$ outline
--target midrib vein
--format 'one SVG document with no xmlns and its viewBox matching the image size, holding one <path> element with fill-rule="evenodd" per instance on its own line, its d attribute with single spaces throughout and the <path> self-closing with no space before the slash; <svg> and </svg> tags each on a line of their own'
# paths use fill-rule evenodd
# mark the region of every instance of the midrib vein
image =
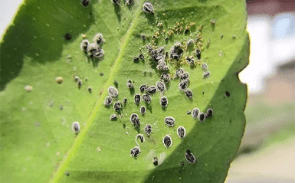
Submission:
<svg viewBox="0 0 296 183">
<path fill-rule="evenodd" d="M 96 103 L 94 108 L 91 113 L 86 123 L 86 125 L 75 140 L 74 143 L 67 153 L 67 157 L 64 158 L 61 163 L 58 169 L 53 175 L 52 180 L 51 178 L 50 182 L 59 182 L 64 174 L 71 160 L 74 156 L 76 151 L 77 151 L 83 140 L 85 135 L 86 135 L 89 128 L 97 115 L 98 112 L 102 106 L 104 99 L 107 94 L 107 89 L 113 82 L 115 73 L 116 73 L 120 66 L 120 63 L 126 49 L 127 44 L 131 38 L 132 34 L 132 32 L 138 21 L 139 17 L 141 13 L 141 7 L 142 1 L 137 5 L 139 6 L 136 11 L 136 14 L 129 29 L 124 37 L 125 39 L 121 46 L 120 47 L 120 51 L 117 57 L 113 66 L 111 67 L 110 72 L 110 76 L 107 81 L 103 88 L 103 92 L 101 96 Z"/>
</svg>

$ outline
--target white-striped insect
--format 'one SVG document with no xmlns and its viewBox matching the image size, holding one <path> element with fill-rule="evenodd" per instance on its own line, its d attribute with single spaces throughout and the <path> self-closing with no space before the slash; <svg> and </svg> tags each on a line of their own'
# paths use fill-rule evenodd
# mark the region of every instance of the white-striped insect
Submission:
<svg viewBox="0 0 296 183">
<path fill-rule="evenodd" d="M 185 159 L 189 162 L 187 163 L 194 164 L 196 163 L 196 159 L 194 155 L 192 154 L 190 150 L 186 150 L 185 155 Z"/>
<path fill-rule="evenodd" d="M 77 134 L 80 132 L 80 127 L 79 122 L 73 122 L 71 127 L 73 132 Z"/>
<path fill-rule="evenodd" d="M 166 116 L 168 117 L 165 117 L 164 121 L 167 126 L 173 127 L 175 124 L 175 119 L 172 117 L 170 116 Z"/>
<path fill-rule="evenodd" d="M 115 87 L 111 86 L 108 88 L 108 93 L 110 97 L 115 98 L 117 98 L 118 94 L 118 91 Z"/>
<path fill-rule="evenodd" d="M 186 135 L 186 130 L 183 126 L 179 126 L 177 129 L 177 134 L 180 138 L 184 138 Z"/>
<path fill-rule="evenodd" d="M 144 2 L 143 7 L 143 11 L 146 13 L 150 14 L 154 14 L 154 9 L 153 5 L 149 2 Z"/>
<path fill-rule="evenodd" d="M 166 148 L 167 146 L 167 148 L 171 146 L 173 142 L 172 139 L 169 135 L 165 135 L 165 137 L 163 139 L 163 143 Z"/>
</svg>

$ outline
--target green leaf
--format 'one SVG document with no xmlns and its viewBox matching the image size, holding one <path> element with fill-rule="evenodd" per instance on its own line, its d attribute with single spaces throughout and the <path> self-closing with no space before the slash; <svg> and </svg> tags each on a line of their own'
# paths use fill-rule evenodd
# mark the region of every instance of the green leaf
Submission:
<svg viewBox="0 0 296 183">
<path fill-rule="evenodd" d="M 143 1 L 137 1 L 132 5 L 128 6 L 121 2 L 120 6 L 112 4 L 109 0 L 93 0 L 88 7 L 83 7 L 80 1 L 27 0 L 20 7 L 16 16 L 4 35 L 0 44 L 1 84 L 0 100 L 1 136 L 0 150 L 1 182 L 177 182 L 224 182 L 230 164 L 239 146 L 245 124 L 244 110 L 247 96 L 247 87 L 239 82 L 238 73 L 248 64 L 249 41 L 246 29 L 246 6 L 244 0 L 157 1 L 153 0 L 155 14 L 146 14 L 142 11 Z M 194 55 L 194 49 L 186 49 L 183 55 L 181 67 L 190 73 L 190 88 L 193 93 L 193 99 L 189 100 L 178 88 L 179 80 L 171 80 L 164 95 L 168 98 L 169 103 L 166 109 L 162 109 L 159 103 L 160 92 L 153 94 L 151 105 L 145 105 L 142 100 L 138 107 L 133 101 L 134 94 L 139 92 L 139 86 L 143 84 L 154 85 L 159 80 L 160 75 L 148 55 L 145 45 L 151 44 L 153 35 L 159 28 L 157 24 L 162 23 L 167 35 L 169 27 L 174 27 L 178 21 L 183 29 L 181 33 L 175 33 L 165 42 L 165 36 L 159 35 L 155 42 L 157 46 L 164 46 L 168 52 L 175 42 L 185 43 L 190 39 L 195 39 L 199 32 L 203 39 L 201 63 L 206 63 L 211 73 L 209 78 L 203 79 L 203 71 L 200 65 L 191 69 L 185 62 L 185 56 Z M 80 50 L 81 34 L 85 34 L 90 42 L 97 33 L 102 33 L 106 41 L 102 47 L 106 53 L 103 59 L 90 59 Z M 105 97 L 108 95 L 107 88 L 113 85 L 114 80 L 118 81 L 119 101 L 126 97 L 128 101 L 117 121 L 110 121 L 110 115 L 114 113 L 113 107 L 107 108 L 103 105 Z M 210 107 L 214 110 L 213 116 L 201 123 L 185 113 L 195 107 L 204 112 Z M 130 150 L 136 146 L 135 138 L 138 133 L 143 133 L 146 141 L 139 144 L 141 152 L 137 158 L 130 157 Z M 141 121 L 140 129 L 135 129 L 129 119 L 131 113 L 138 113 Z M 195 164 L 189 164 L 184 157 L 187 149 L 193 153 L 197 160 Z M 177 126 L 184 126 L 187 132 L 186 137 L 182 140 L 176 135 Z M 173 141 L 172 147 L 166 148 L 161 141 L 166 134 L 170 135 Z M 169 127 L 164 124 L 165 116 L 173 116 L 176 121 L 175 127 Z M 79 121 L 81 130 L 76 136 L 71 129 L 71 124 L 75 121 Z M 133 63 L 133 57 L 140 55 L 140 49 L 144 54 L 145 60 L 138 63 Z M 153 131 L 150 137 L 146 136 L 143 127 L 151 123 Z M 126 86 L 127 79 L 134 80 L 135 92 L 131 92 Z M 172 77 L 177 67 L 176 61 L 169 61 Z M 83 80 L 80 90 L 72 77 L 78 76 Z M 187 35 L 183 33 L 185 26 L 195 22 Z M 140 115 L 139 108 L 143 105 L 147 107 L 146 115 Z M 152 159 L 156 156 L 160 164 L 154 167 Z M 34 89 L 30 93 L 23 88 L 28 84 Z M 55 82 L 56 77 L 63 77 L 62 85 Z M 151 37 L 144 42 L 139 35 Z M 71 40 L 64 39 L 66 34 L 71 34 Z M 87 91 L 91 85 L 92 93 Z M 215 20 L 215 24 L 211 24 L 210 20 Z"/>
</svg>

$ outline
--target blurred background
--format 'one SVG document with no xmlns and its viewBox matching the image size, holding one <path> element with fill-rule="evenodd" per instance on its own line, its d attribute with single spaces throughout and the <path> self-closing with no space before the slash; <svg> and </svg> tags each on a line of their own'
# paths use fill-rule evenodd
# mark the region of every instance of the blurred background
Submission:
<svg viewBox="0 0 296 183">
<path fill-rule="evenodd" d="M 247 0 L 248 22 L 247 28 L 249 32 L 251 41 L 250 64 L 239 75 L 241 81 L 248 84 L 249 93 L 249 97 L 246 109 L 247 124 L 244 136 L 240 148 L 231 166 L 225 183 L 295 183 L 295 0 Z M 0 0 L 0 33 L 1 37 L 22 0 Z"/>
</svg>

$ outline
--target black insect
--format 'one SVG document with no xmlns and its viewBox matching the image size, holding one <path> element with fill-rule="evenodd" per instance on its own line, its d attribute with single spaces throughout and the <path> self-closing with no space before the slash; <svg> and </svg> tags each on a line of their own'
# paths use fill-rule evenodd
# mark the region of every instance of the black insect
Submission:
<svg viewBox="0 0 296 183">
<path fill-rule="evenodd" d="M 144 84 L 139 87 L 141 88 L 139 88 L 141 93 L 142 93 L 146 91 L 147 91 L 148 87 L 148 85 Z"/>
<path fill-rule="evenodd" d="M 113 100 L 112 97 L 108 96 L 105 98 L 104 105 L 106 106 L 110 106 L 111 105 Z"/>
<path fill-rule="evenodd" d="M 203 73 L 203 78 L 208 78 L 209 77 L 211 73 L 208 71 L 207 71 Z"/>
<path fill-rule="evenodd" d="M 126 86 L 130 89 L 134 88 L 134 86 L 132 80 L 128 80 L 126 84 Z"/>
<path fill-rule="evenodd" d="M 179 60 L 181 58 L 183 51 L 184 50 L 180 47 L 182 46 L 181 43 L 177 42 L 177 44 L 176 42 L 172 48 L 171 47 L 170 54 L 170 58 L 173 59 Z"/>
<path fill-rule="evenodd" d="M 155 157 L 153 159 L 153 163 L 156 167 L 158 164 L 158 159 L 159 158 Z"/>
<path fill-rule="evenodd" d="M 205 63 L 201 63 L 203 64 L 201 66 L 204 71 L 207 71 L 208 67 L 209 66 Z"/>
<path fill-rule="evenodd" d="M 175 74 L 176 78 L 180 78 L 183 73 L 185 72 L 183 68 L 180 68 L 176 70 L 176 76 Z"/>
<path fill-rule="evenodd" d="M 149 2 L 145 2 L 143 5 L 143 11 L 146 13 L 150 14 L 154 14 L 154 10 L 153 5 Z"/>
<path fill-rule="evenodd" d="M 126 96 L 123 100 L 123 104 L 126 105 L 127 104 L 127 100 Z"/>
<path fill-rule="evenodd" d="M 88 87 L 88 89 L 86 89 L 90 92 L 88 93 L 92 93 L 92 87 Z"/>
<path fill-rule="evenodd" d="M 190 99 L 191 100 L 193 96 L 193 94 L 191 90 L 190 89 L 186 89 L 185 92 L 186 97 Z"/>
<path fill-rule="evenodd" d="M 80 131 L 80 127 L 79 122 L 73 122 L 71 128 L 72 126 L 72 131 L 73 129 L 74 133 L 78 134 Z"/>
<path fill-rule="evenodd" d="M 112 0 L 110 1 L 114 4 L 120 5 L 120 0 Z"/>
<path fill-rule="evenodd" d="M 200 49 L 196 49 L 195 52 L 196 55 L 199 60 L 201 59 L 201 50 Z"/>
<path fill-rule="evenodd" d="M 228 97 L 230 97 L 230 93 L 227 91 L 226 90 L 225 95 Z"/>
<path fill-rule="evenodd" d="M 175 119 L 173 117 L 169 116 L 167 117 L 165 117 L 164 121 L 166 125 L 167 125 L 171 127 L 173 127 L 175 124 Z"/>
<path fill-rule="evenodd" d="M 145 106 L 141 106 L 140 108 L 140 112 L 143 116 L 146 112 L 146 107 Z"/>
<path fill-rule="evenodd" d="M 149 104 L 150 103 L 152 99 L 150 95 L 148 94 L 143 94 L 142 98 L 144 102 Z"/>
<path fill-rule="evenodd" d="M 131 123 L 136 127 L 139 127 L 140 125 L 140 120 L 137 114 L 136 113 L 132 113 L 134 114 L 131 114 L 130 119 Z"/>
<path fill-rule="evenodd" d="M 104 76 L 104 73 L 99 73 L 100 76 Z"/>
<path fill-rule="evenodd" d="M 139 57 L 134 57 L 133 60 L 136 64 L 137 63 L 139 62 Z"/>
<path fill-rule="evenodd" d="M 67 32 L 64 36 L 65 40 L 71 40 L 72 39 L 72 35 L 68 33 Z"/>
<path fill-rule="evenodd" d="M 116 114 L 112 114 L 110 117 L 110 120 L 113 121 L 117 120 L 117 118 Z"/>
<path fill-rule="evenodd" d="M 144 35 L 142 35 L 140 36 L 143 41 L 147 40 L 146 39 L 146 36 Z"/>
<path fill-rule="evenodd" d="M 110 97 L 115 98 L 117 98 L 118 94 L 118 91 L 115 87 L 111 86 L 108 88 L 108 93 Z"/>
<path fill-rule="evenodd" d="M 163 108 L 167 107 L 168 103 L 168 101 L 167 97 L 163 96 L 160 98 L 160 104 Z"/>
<path fill-rule="evenodd" d="M 210 107 L 207 111 L 206 116 L 206 118 L 208 118 L 212 117 L 213 113 L 213 109 L 211 108 Z"/>
<path fill-rule="evenodd" d="M 192 39 L 191 39 L 187 41 L 187 46 L 190 46 L 194 44 L 194 40 Z"/>
<path fill-rule="evenodd" d="M 189 29 L 188 27 L 186 30 L 185 28 L 184 34 L 188 34 L 190 30 Z"/>
<path fill-rule="evenodd" d="M 142 54 L 140 54 L 139 57 L 141 60 L 144 60 L 144 55 Z"/>
<path fill-rule="evenodd" d="M 146 134 L 148 135 L 146 136 L 150 136 L 152 131 L 152 126 L 149 124 L 147 124 L 144 129 Z"/>
<path fill-rule="evenodd" d="M 134 97 L 134 101 L 136 105 L 137 103 L 137 106 L 140 102 L 141 98 L 142 97 L 138 94 L 137 93 Z"/>
<path fill-rule="evenodd" d="M 194 108 L 192 111 L 192 116 L 194 119 L 198 118 L 198 116 L 200 112 L 201 111 L 197 108 Z"/>
<path fill-rule="evenodd" d="M 147 93 L 151 95 L 156 93 L 157 90 L 155 86 L 151 86 L 147 89 Z"/>
<path fill-rule="evenodd" d="M 186 59 L 187 63 L 191 66 L 194 66 L 195 63 L 193 58 L 191 57 L 186 57 Z"/>
<path fill-rule="evenodd" d="M 140 153 L 140 148 L 136 146 L 135 148 L 134 146 L 134 148 L 130 150 L 130 153 L 132 157 L 137 157 Z"/>
<path fill-rule="evenodd" d="M 158 81 L 156 84 L 157 89 L 161 92 L 164 92 L 166 89 L 165 83 L 161 82 L 163 81 Z"/>
<path fill-rule="evenodd" d="M 184 127 L 182 126 L 181 126 L 177 128 L 177 134 L 180 138 L 184 138 L 186 135 L 186 131 Z"/>
<path fill-rule="evenodd" d="M 189 115 L 193 112 L 190 110 L 188 112 L 187 110 L 187 115 Z"/>
<path fill-rule="evenodd" d="M 122 109 L 122 105 L 120 101 L 117 101 L 115 102 L 113 107 L 116 112 L 118 112 Z"/>
<path fill-rule="evenodd" d="M 204 113 L 200 112 L 198 116 L 199 121 L 203 122 L 204 121 L 206 117 Z"/>
<path fill-rule="evenodd" d="M 186 90 L 189 85 L 189 80 L 187 79 L 180 81 L 179 85 L 179 89 L 182 90 Z"/>
<path fill-rule="evenodd" d="M 88 49 L 89 41 L 85 39 L 83 40 L 82 41 L 80 45 L 80 48 L 86 53 Z"/>
<path fill-rule="evenodd" d="M 143 135 L 141 134 L 137 134 L 136 138 L 136 142 L 139 138 L 140 140 L 141 143 L 145 142 L 145 139 Z"/>
<path fill-rule="evenodd" d="M 115 87 L 118 88 L 118 83 L 115 79 L 114 82 L 113 82 Z"/>
<path fill-rule="evenodd" d="M 128 5 L 134 4 L 132 3 L 135 1 L 132 0 L 125 0 L 125 4 Z"/>
<path fill-rule="evenodd" d="M 190 75 L 189 74 L 188 72 L 183 72 L 185 73 L 181 74 L 180 79 L 183 80 L 188 79 Z"/>
<path fill-rule="evenodd" d="M 82 6 L 86 7 L 87 6 L 90 4 L 90 0 L 82 0 L 81 2 Z"/>
<path fill-rule="evenodd" d="M 103 36 L 101 33 L 98 33 L 94 36 L 93 41 L 94 43 L 99 44 L 97 45 L 103 44 L 104 41 Z"/>
<path fill-rule="evenodd" d="M 170 82 L 170 75 L 167 73 L 162 73 L 161 75 L 161 79 L 165 82 Z"/>
<path fill-rule="evenodd" d="M 77 83 L 79 89 L 80 89 L 82 85 L 82 81 L 80 79 Z"/>
<path fill-rule="evenodd" d="M 172 145 L 172 138 L 168 135 L 167 135 L 163 138 L 163 142 L 164 146 L 169 147 Z"/>
<path fill-rule="evenodd" d="M 186 150 L 185 154 L 185 158 L 188 162 L 188 163 L 192 164 L 196 163 L 196 159 L 194 155 L 192 154 L 190 150 Z"/>
</svg>

